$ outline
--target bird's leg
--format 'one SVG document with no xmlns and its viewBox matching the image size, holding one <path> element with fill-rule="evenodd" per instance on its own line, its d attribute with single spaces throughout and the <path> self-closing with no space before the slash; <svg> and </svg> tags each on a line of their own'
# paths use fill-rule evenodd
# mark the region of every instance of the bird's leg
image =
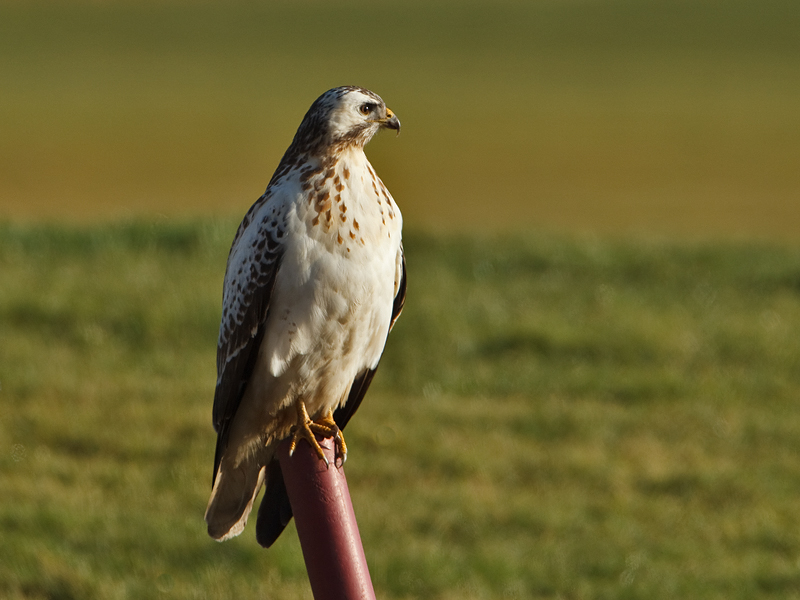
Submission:
<svg viewBox="0 0 800 600">
<path fill-rule="evenodd" d="M 338 449 L 342 459 L 342 465 L 346 461 L 347 455 L 347 446 L 344 438 L 343 433 L 336 423 L 331 410 L 330 410 L 315 424 L 326 427 L 332 432 L 330 436 L 334 439 L 334 443 Z"/>
<path fill-rule="evenodd" d="M 304 439 L 310 444 L 319 458 L 325 462 L 326 466 L 329 466 L 329 462 L 325 456 L 323 451 L 316 439 L 315 434 L 333 438 L 341 454 L 343 464 L 346 459 L 346 445 L 341 431 L 334 421 L 331 410 L 318 421 L 313 421 L 309 416 L 303 401 L 299 399 L 296 404 L 297 412 L 297 423 L 293 430 L 293 435 L 289 450 L 289 456 L 293 455 L 299 440 Z"/>
<path fill-rule="evenodd" d="M 315 437 L 314 432 L 311 426 L 316 424 L 310 419 L 304 403 L 301 399 L 296 402 L 297 416 L 297 422 L 293 430 L 293 435 L 289 450 L 289 455 L 292 456 L 300 439 L 306 439 L 315 451 L 319 458 L 325 462 L 326 466 L 330 465 Z"/>
</svg>

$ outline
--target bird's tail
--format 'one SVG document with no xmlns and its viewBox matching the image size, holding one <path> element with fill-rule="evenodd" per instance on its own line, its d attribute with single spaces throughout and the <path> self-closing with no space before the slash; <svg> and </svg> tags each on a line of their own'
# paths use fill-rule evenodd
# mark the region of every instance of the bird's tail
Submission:
<svg viewBox="0 0 800 600">
<path fill-rule="evenodd" d="M 209 535 L 219 541 L 224 541 L 240 534 L 244 528 L 256 497 L 265 481 L 266 473 L 266 465 L 271 457 L 266 458 L 262 455 L 250 455 L 235 465 L 224 458 L 220 461 L 214 484 L 205 515 Z"/>
</svg>

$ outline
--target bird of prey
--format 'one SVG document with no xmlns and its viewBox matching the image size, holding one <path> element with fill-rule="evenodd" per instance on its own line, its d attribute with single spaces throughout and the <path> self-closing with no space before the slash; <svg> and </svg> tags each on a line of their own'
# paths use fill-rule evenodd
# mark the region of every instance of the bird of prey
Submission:
<svg viewBox="0 0 800 600">
<path fill-rule="evenodd" d="M 277 444 L 291 436 L 292 449 L 305 438 L 325 460 L 313 434 L 334 438 L 338 457 L 343 461 L 347 452 L 342 431 L 361 402 L 377 369 L 388 334 L 402 310 L 406 289 L 406 267 L 401 239 L 402 219 L 399 209 L 364 154 L 364 147 L 381 128 L 400 131 L 400 121 L 377 94 L 361 87 L 347 86 L 327 90 L 310 107 L 263 194 L 247 212 L 235 236 L 227 262 L 217 354 L 217 380 L 213 409 L 213 425 L 218 434 L 211 496 L 205 514 L 209 536 L 221 541 L 241 534 L 262 484 L 267 486 L 257 515 L 256 540 L 269 548 L 293 516 L 276 453 Z"/>
</svg>

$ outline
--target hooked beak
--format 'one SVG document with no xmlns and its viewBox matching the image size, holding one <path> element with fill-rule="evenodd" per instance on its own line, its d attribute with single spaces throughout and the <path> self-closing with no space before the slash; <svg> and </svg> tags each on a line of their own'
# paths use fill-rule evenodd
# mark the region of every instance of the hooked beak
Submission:
<svg viewBox="0 0 800 600">
<path fill-rule="evenodd" d="M 386 113 L 386 118 L 380 120 L 381 126 L 386 128 L 395 130 L 399 134 L 401 126 L 400 122 L 396 115 L 387 106 Z"/>
</svg>

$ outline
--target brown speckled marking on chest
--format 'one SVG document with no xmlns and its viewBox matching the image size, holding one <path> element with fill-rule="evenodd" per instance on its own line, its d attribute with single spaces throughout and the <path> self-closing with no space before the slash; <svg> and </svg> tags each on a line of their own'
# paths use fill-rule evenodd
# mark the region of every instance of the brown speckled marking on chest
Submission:
<svg viewBox="0 0 800 600">
<path fill-rule="evenodd" d="M 330 229 L 333 219 L 332 207 L 333 203 L 330 189 L 324 189 L 328 180 L 334 178 L 334 186 L 337 192 L 340 192 L 343 188 L 342 184 L 336 185 L 340 180 L 339 176 L 335 174 L 335 168 L 338 160 L 327 160 L 319 167 L 315 169 L 308 176 L 316 175 L 313 180 L 313 185 L 311 178 L 302 185 L 303 191 L 309 191 L 313 186 L 313 191 L 309 193 L 309 204 L 313 204 L 316 214 L 312 220 L 312 226 L 317 226 L 320 222 L 320 217 L 324 214 L 325 227 L 326 231 Z M 338 193 L 334 198 L 337 204 L 341 201 L 341 197 Z"/>
<path fill-rule="evenodd" d="M 337 175 L 334 179 L 333 183 L 334 187 L 337 192 L 341 192 L 344 188 L 344 186 L 341 182 L 340 177 Z"/>
</svg>

